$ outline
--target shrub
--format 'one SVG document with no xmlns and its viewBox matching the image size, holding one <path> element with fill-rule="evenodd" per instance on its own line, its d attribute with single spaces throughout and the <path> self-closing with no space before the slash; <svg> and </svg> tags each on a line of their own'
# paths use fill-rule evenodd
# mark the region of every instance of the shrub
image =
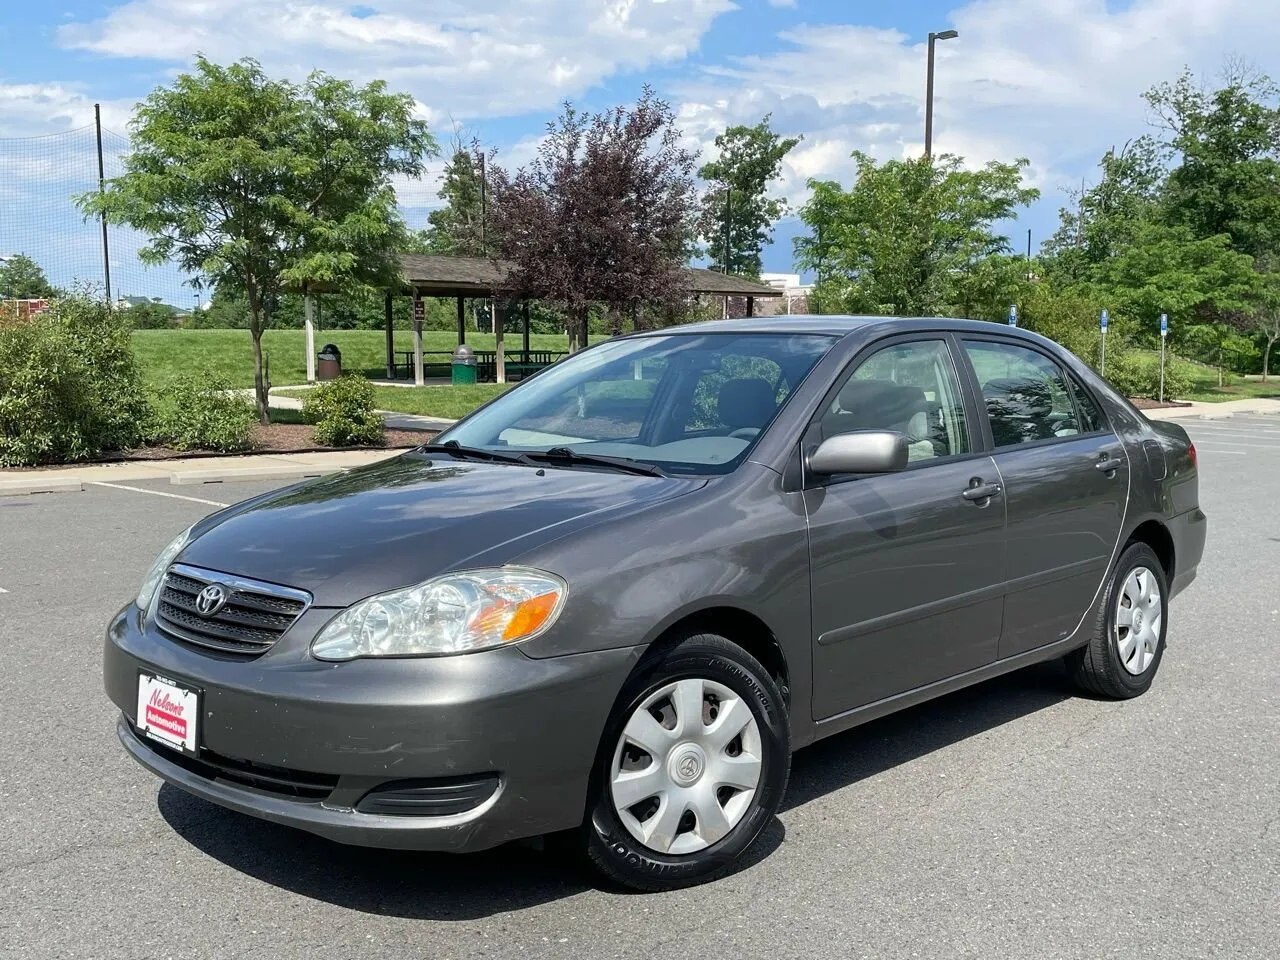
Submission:
<svg viewBox="0 0 1280 960">
<path fill-rule="evenodd" d="M 77 295 L 59 300 L 48 309 L 28 319 L 0 324 L 0 465 L 10 466 L 83 460 L 109 450 L 129 449 L 141 441 L 147 406 L 131 346 L 129 320 L 101 302 Z"/>
<path fill-rule="evenodd" d="M 249 449 L 252 441 L 252 429 L 257 419 L 254 405 L 245 395 L 231 391 L 226 380 L 215 376 L 184 376 L 169 380 L 153 393 L 151 400 L 151 415 L 147 431 L 148 440 L 180 451 L 201 450 L 228 452 Z"/>
<path fill-rule="evenodd" d="M 1159 356 L 1132 352 L 1107 357 L 1106 378 L 1119 391 L 1129 397 L 1157 398 L 1159 394 L 1160 376 Z M 1194 386 L 1192 366 L 1177 358 L 1168 357 L 1166 361 L 1164 387 L 1165 400 L 1173 399 L 1190 394 Z"/>
<path fill-rule="evenodd" d="M 382 445 L 385 441 L 383 420 L 374 407 L 374 391 L 372 385 L 361 376 L 349 374 L 318 386 L 310 392 L 304 402 L 302 413 L 304 419 L 315 425 L 315 442 L 327 446 Z"/>
</svg>

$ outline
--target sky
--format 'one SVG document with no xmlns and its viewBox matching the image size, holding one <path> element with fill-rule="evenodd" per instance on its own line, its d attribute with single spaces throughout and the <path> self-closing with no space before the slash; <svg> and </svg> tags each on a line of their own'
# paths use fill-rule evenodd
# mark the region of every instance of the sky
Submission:
<svg viewBox="0 0 1280 960">
<path fill-rule="evenodd" d="M 774 191 L 796 209 L 805 201 L 809 178 L 849 181 L 855 148 L 884 159 L 922 153 L 927 32 L 957 29 L 959 37 L 937 44 L 934 152 L 960 154 L 970 166 L 1025 157 L 1041 199 L 1008 226 L 1013 249 L 1024 250 L 1028 228 L 1036 247 L 1053 229 L 1069 188 L 1094 179 L 1102 151 L 1151 130 L 1141 92 L 1187 67 L 1211 81 L 1231 57 L 1280 78 L 1280 21 L 1273 4 L 1252 0 L 742 0 L 180 0 L 8 2 L 0 21 L 0 254 L 24 251 L 46 258 L 56 281 L 97 274 L 91 225 L 82 225 L 63 200 L 69 190 L 93 187 L 92 133 L 32 140 L 93 124 L 93 103 L 102 103 L 109 173 L 136 100 L 188 67 L 196 51 L 220 62 L 251 55 L 273 74 L 299 78 L 316 68 L 360 82 L 380 78 L 411 95 L 444 145 L 455 124 L 515 167 L 532 154 L 544 126 L 565 98 L 592 110 L 629 102 L 647 82 L 675 107 L 689 143 L 710 159 L 716 132 L 771 114 L 774 130 L 805 139 L 786 159 Z M 112 266 L 119 292 L 157 295 L 184 306 L 192 301 L 173 271 L 141 269 L 132 257 L 138 238 L 113 230 Z M 410 226 L 421 227 L 435 200 L 442 160 L 420 181 L 401 185 L 400 201 Z M 803 230 L 793 213 L 780 223 L 763 259 L 767 271 L 791 271 L 791 239 Z"/>
</svg>

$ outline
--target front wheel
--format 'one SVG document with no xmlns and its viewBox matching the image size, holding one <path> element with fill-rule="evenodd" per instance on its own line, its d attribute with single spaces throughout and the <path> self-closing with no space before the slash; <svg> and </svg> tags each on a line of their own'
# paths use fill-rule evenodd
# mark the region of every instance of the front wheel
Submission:
<svg viewBox="0 0 1280 960">
<path fill-rule="evenodd" d="M 623 690 L 607 728 L 594 773 L 590 813 L 584 828 L 587 856 L 600 871 L 623 885 L 651 892 L 702 883 L 731 871 L 757 839 L 775 814 L 784 793 L 790 762 L 789 728 L 782 697 L 774 680 L 755 658 L 723 637 L 698 633 L 641 666 Z"/>
<path fill-rule="evenodd" d="M 1068 655 L 1067 666 L 1077 684 L 1087 692 L 1119 699 L 1135 697 L 1145 692 L 1151 685 L 1164 653 L 1167 624 L 1168 589 L 1162 564 L 1152 549 L 1144 543 L 1133 543 L 1126 548 L 1117 561 L 1095 617 L 1093 637 L 1086 646 Z"/>
</svg>

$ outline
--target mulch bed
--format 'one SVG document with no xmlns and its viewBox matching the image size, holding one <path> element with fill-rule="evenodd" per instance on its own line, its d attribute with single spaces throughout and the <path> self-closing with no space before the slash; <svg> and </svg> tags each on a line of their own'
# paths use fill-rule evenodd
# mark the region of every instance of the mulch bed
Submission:
<svg viewBox="0 0 1280 960">
<path fill-rule="evenodd" d="M 148 446 L 125 452 L 105 453 L 95 460 L 86 462 L 118 462 L 166 460 L 184 458 L 211 458 L 248 455 L 259 453 L 281 454 L 323 452 L 339 450 L 378 449 L 365 447 L 328 447 L 317 445 L 314 440 L 313 427 L 303 424 L 270 424 L 255 426 L 252 434 L 253 446 L 248 450 L 231 453 L 207 451 L 179 451 L 163 446 Z M 429 441 L 437 433 L 429 431 L 386 429 L 386 443 L 382 449 L 410 449 Z"/>
<path fill-rule="evenodd" d="M 1145 398 L 1130 398 L 1133 405 L 1139 409 L 1183 408 L 1193 406 L 1188 402 L 1183 402 L 1169 401 L 1161 402 L 1153 399 Z"/>
</svg>

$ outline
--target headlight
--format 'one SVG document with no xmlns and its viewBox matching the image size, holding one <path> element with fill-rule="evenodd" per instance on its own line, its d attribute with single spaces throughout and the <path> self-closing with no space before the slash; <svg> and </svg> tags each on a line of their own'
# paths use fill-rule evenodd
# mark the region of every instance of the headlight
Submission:
<svg viewBox="0 0 1280 960">
<path fill-rule="evenodd" d="M 360 658 L 446 655 L 482 650 L 530 639 L 548 629 L 559 615 L 567 592 L 565 581 L 552 574 L 528 568 L 506 567 L 461 572 L 432 579 L 418 585 L 365 599 L 345 610 L 327 624 L 311 645 L 312 654 L 319 659 L 337 661 Z"/>
<path fill-rule="evenodd" d="M 161 551 L 143 582 L 136 597 L 136 603 L 143 611 L 147 610 L 168 567 L 190 541 L 190 526 L 176 537 Z"/>
</svg>

